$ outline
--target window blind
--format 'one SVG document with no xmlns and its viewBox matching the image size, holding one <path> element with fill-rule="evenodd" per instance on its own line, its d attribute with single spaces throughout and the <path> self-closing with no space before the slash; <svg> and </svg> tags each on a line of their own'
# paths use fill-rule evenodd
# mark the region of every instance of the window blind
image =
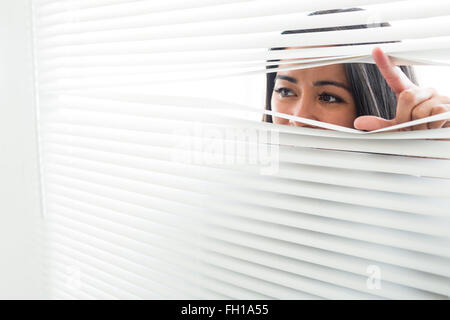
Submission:
<svg viewBox="0 0 450 320">
<path fill-rule="evenodd" d="M 35 0 L 33 4 L 40 147 L 44 196 L 47 255 L 47 281 L 50 298 L 72 299 L 448 299 L 450 291 L 450 141 L 450 128 L 420 131 L 368 133 L 269 111 L 225 100 L 235 79 L 291 68 L 303 68 L 347 62 L 373 63 L 370 52 L 379 45 L 399 64 L 425 64 L 449 65 L 449 1 L 390 1 L 386 0 L 294 1 L 196 0 L 188 1 L 62 0 Z M 284 126 L 259 121 L 264 113 L 334 130 Z M 200 88 L 229 81 L 218 97 L 210 98 Z M 423 123 L 450 118 L 448 113 L 422 119 Z M 337 26 L 356 26 L 345 30 L 313 32 Z M 183 87 L 196 88 L 189 94 L 180 94 Z M 281 34 L 287 30 L 304 30 L 293 34 Z M 365 10 L 336 12 L 351 7 Z M 329 14 L 308 15 L 325 9 Z M 289 46 L 291 50 L 269 50 Z"/>
</svg>

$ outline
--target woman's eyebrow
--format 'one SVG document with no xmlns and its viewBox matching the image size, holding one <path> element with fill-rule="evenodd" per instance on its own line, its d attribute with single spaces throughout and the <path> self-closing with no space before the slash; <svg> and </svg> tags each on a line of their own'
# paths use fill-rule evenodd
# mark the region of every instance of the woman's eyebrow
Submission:
<svg viewBox="0 0 450 320">
<path fill-rule="evenodd" d="M 297 79 L 294 78 L 289 76 L 281 75 L 277 75 L 275 79 L 285 80 L 291 82 L 295 84 L 298 82 Z"/>
<path fill-rule="evenodd" d="M 339 87 L 344 89 L 352 93 L 351 89 L 343 83 L 335 81 L 329 80 L 322 80 L 314 82 L 314 86 L 322 86 L 331 85 Z M 275 79 L 278 79 L 288 81 L 293 83 L 296 84 L 298 83 L 298 80 L 292 77 L 283 75 L 277 75 Z"/>
<path fill-rule="evenodd" d="M 343 83 L 334 81 L 326 80 L 321 80 L 323 81 L 318 81 L 314 82 L 314 86 L 320 86 L 331 85 L 339 87 L 344 89 L 352 93 L 351 89 Z"/>
</svg>

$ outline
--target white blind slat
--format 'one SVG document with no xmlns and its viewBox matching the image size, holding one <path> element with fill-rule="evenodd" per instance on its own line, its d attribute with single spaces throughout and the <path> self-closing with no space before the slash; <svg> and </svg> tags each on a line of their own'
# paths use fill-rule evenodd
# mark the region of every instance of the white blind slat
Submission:
<svg viewBox="0 0 450 320">
<path fill-rule="evenodd" d="M 450 150 L 450 128 L 396 132 L 392 130 L 439 120 L 450 120 L 450 112 L 374 132 L 366 132 L 270 111 L 246 102 L 232 103 L 236 82 L 243 80 L 243 95 L 251 96 L 252 79 L 263 79 L 266 73 L 348 63 L 374 63 L 370 52 L 380 46 L 397 65 L 450 65 L 450 5 L 449 1 L 339 0 L 319 0 L 312 2 L 289 0 L 173 0 L 162 2 L 146 0 L 34 0 L 33 13 L 39 143 L 41 157 L 47 269 L 45 276 L 51 298 L 79 299 L 448 299 L 450 292 Z M 262 123 L 262 114 L 284 118 L 327 130 Z M 369 287 L 370 265 L 381 271 L 381 289 Z M 206 88 L 222 89 L 213 98 Z M 282 47 L 290 50 L 269 50 Z"/>
<path fill-rule="evenodd" d="M 339 252 L 368 258 L 377 256 L 380 261 L 396 264 L 438 274 L 448 274 L 448 258 L 426 255 L 416 252 L 402 252 L 398 250 L 391 249 L 383 251 L 378 245 L 370 244 L 323 234 L 319 234 L 305 230 L 301 234 L 292 229 L 278 227 L 278 230 L 284 230 L 281 233 L 272 228 L 268 228 L 261 224 L 253 223 L 249 228 L 241 229 L 245 227 L 238 223 L 233 224 L 233 220 L 222 219 L 221 222 L 225 220 L 234 229 L 239 228 L 241 231 L 257 233 L 266 236 L 271 233 L 273 238 L 280 239 L 286 241 L 300 242 L 303 244 Z M 169 210 L 176 210 L 173 212 L 180 212 L 180 207 L 183 208 L 182 203 L 189 197 L 195 196 L 194 192 L 183 197 L 176 201 L 172 200 L 159 200 L 155 197 L 144 196 L 149 192 L 148 186 L 146 191 L 136 194 L 136 191 L 126 196 L 134 198 L 132 203 L 137 204 L 141 204 L 147 207 L 156 208 L 166 211 Z M 116 188 L 99 187 L 94 184 L 89 184 L 67 178 L 61 177 L 59 175 L 52 178 L 59 184 L 64 184 L 64 180 L 68 180 L 74 185 L 78 185 L 77 189 L 86 190 L 110 197 Z M 206 203 L 208 199 L 203 196 L 199 199 Z M 189 207 L 185 207 L 183 212 L 187 210 L 192 211 Z M 397 253 L 394 255 L 389 254 L 393 251 Z M 257 228 L 259 227 L 263 226 L 263 230 Z M 161 187 L 153 189 L 164 189 Z M 268 205 L 262 202 L 261 205 Z M 204 229 L 199 231 L 206 232 Z M 211 216 L 210 219 L 217 216 Z"/>
<path fill-rule="evenodd" d="M 286 261 L 286 259 L 281 259 L 271 255 L 265 255 L 272 258 L 270 260 L 276 264 L 265 262 L 264 265 L 268 264 L 277 268 L 281 268 L 283 270 L 287 270 L 291 272 L 303 274 L 301 273 L 306 272 L 307 275 L 313 273 L 320 271 L 320 267 L 316 266 L 309 268 L 310 271 L 306 271 L 309 267 L 302 267 L 302 264 L 295 263 L 296 266 L 291 268 L 287 267 L 293 262 Z M 181 248 L 182 244 L 183 238 L 189 242 L 196 241 L 199 245 L 204 246 L 204 242 L 206 239 L 202 240 L 201 238 L 197 239 L 195 237 L 192 239 L 184 237 L 179 236 L 180 242 L 176 242 L 172 245 L 168 244 L 172 241 L 166 237 L 164 241 L 162 241 L 156 238 L 152 243 L 158 246 L 164 245 L 163 246 L 170 250 L 178 250 L 184 254 L 189 254 L 189 248 L 186 252 L 186 248 Z M 242 248 L 238 248 L 234 247 L 231 251 L 230 248 L 225 249 L 226 254 L 229 255 L 230 254 L 244 260 L 257 261 L 261 262 L 261 258 L 255 258 L 255 253 L 249 252 L 248 253 L 248 249 Z M 342 274 L 338 277 L 337 273 L 334 277 L 330 274 L 330 282 L 334 283 L 338 280 L 338 283 L 347 283 L 346 287 L 347 286 L 353 287 L 356 285 L 359 290 L 367 290 L 361 287 L 364 285 L 365 279 L 361 277 L 358 281 L 356 278 L 352 285 L 345 281 L 345 278 L 349 276 L 348 274 L 346 275 Z M 95 226 L 94 225 L 103 229 L 106 228 L 110 230 L 113 230 L 118 228 L 114 227 L 114 223 L 108 222 L 105 223 L 105 219 L 101 222 L 96 223 L 95 220 L 92 220 L 92 215 L 90 214 L 83 219 L 82 220 L 86 223 L 91 226 Z M 57 206 L 66 214 L 70 213 L 66 208 L 66 206 Z M 140 223 L 136 225 L 142 230 L 146 229 L 145 224 Z M 134 231 L 127 236 L 134 238 L 139 234 Z M 219 245 L 219 252 L 224 252 L 224 245 Z M 148 238 L 145 232 L 139 231 L 143 235 L 139 238 Z M 74 213 L 70 215 L 74 217 L 80 217 L 80 212 L 75 215 Z M 81 206 L 84 211 L 88 208 L 85 206 Z M 210 262 L 211 260 L 209 257 L 204 260 Z M 176 233 L 172 232 L 170 235 L 175 236 Z M 335 271 L 325 271 L 332 274 Z M 198 256 L 198 253 L 194 253 L 193 256 Z M 321 279 L 326 276 L 322 274 Z M 81 214 L 81 217 L 85 216 L 85 214 Z M 222 266 L 222 262 L 217 265 Z M 317 275 L 312 277 L 317 279 Z M 256 257 L 260 256 L 259 252 Z M 360 272 L 364 269 L 361 267 Z M 238 254 L 241 250 L 242 254 Z M 107 226 L 110 224 L 111 228 Z M 217 244 L 215 247 L 217 251 Z M 157 229 L 154 230 L 158 233 Z M 212 240 L 206 240 L 209 242 Z M 431 281 L 428 279 L 428 283 Z M 395 282 L 399 282 L 396 279 Z M 114 233 L 116 231 L 111 231 Z M 386 276 L 389 278 L 389 275 Z M 201 244 L 203 241 L 203 245 Z M 339 282 L 342 280 L 343 282 Z"/>
</svg>

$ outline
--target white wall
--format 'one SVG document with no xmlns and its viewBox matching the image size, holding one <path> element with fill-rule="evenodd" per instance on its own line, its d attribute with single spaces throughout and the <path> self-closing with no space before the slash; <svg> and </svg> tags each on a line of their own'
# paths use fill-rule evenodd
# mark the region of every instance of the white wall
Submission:
<svg viewBox="0 0 450 320">
<path fill-rule="evenodd" d="M 38 299 L 42 297 L 40 286 L 40 266 L 38 249 L 39 245 L 37 227 L 40 218 L 39 199 L 38 167 L 35 128 L 35 112 L 33 103 L 32 86 L 31 33 L 31 25 L 29 5 L 29 0 L 0 0 L 0 184 L 0 299 Z"/>
</svg>

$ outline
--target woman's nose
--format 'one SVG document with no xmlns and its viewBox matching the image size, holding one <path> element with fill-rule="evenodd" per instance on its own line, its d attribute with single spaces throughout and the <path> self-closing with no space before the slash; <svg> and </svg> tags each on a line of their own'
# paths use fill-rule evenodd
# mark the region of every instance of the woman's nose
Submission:
<svg viewBox="0 0 450 320">
<path fill-rule="evenodd" d="M 301 99 L 294 107 L 294 109 L 292 113 L 294 116 L 305 118 L 313 120 L 318 120 L 315 115 L 314 113 L 314 109 L 313 102 L 309 101 L 306 99 Z M 310 127 L 312 126 L 293 120 L 290 120 L 289 125 L 295 126 Z"/>
</svg>

